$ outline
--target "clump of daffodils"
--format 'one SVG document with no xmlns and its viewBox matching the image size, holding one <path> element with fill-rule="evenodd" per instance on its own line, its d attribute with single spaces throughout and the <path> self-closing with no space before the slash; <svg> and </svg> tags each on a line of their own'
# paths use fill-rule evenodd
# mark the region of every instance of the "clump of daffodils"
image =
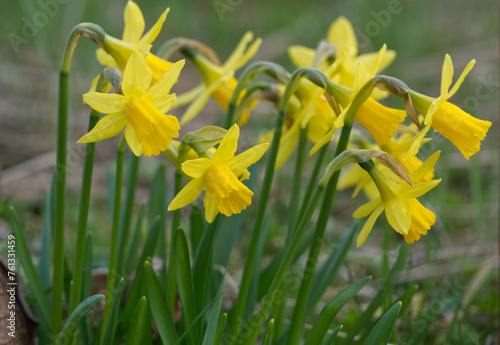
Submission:
<svg viewBox="0 0 500 345">
<path fill-rule="evenodd" d="M 435 224 L 436 215 L 416 199 L 438 186 L 440 179 L 434 179 L 434 169 L 439 153 L 424 161 L 418 158 L 420 147 L 430 140 L 427 135 L 431 128 L 451 141 L 467 159 L 478 152 L 491 123 L 474 117 L 448 101 L 456 92 L 475 62 L 470 61 L 452 88 L 453 68 L 451 57 L 446 55 L 443 65 L 440 95 L 436 98 L 419 93 L 397 79 L 378 75 L 396 58 L 396 52 L 384 46 L 377 52 L 359 55 L 353 26 L 343 16 L 333 22 L 326 37 L 315 49 L 299 46 L 291 46 L 288 52 L 295 65 L 308 73 L 312 70 L 323 79 L 323 84 L 310 77 L 304 77 L 293 87 L 283 84 L 283 75 L 271 85 L 275 93 L 253 92 L 257 89 L 271 89 L 268 85 L 242 88 L 238 97 L 232 98 L 238 84 L 235 72 L 243 67 L 257 52 L 261 41 L 246 33 L 226 62 L 219 65 L 194 47 L 179 50 L 194 63 L 201 76 L 201 84 L 177 99 L 171 89 L 182 76 L 183 60 L 174 63 L 152 53 L 153 42 L 158 35 L 169 10 L 163 12 L 157 22 L 144 35 L 145 25 L 139 6 L 128 0 L 124 16 L 125 26 L 121 40 L 105 34 L 97 51 L 98 60 L 105 66 L 113 67 L 123 74 L 111 93 L 88 92 L 83 97 L 84 102 L 105 115 L 92 130 L 80 139 L 80 143 L 94 142 L 118 135 L 125 127 L 124 136 L 133 153 L 147 156 L 164 154 L 176 167 L 187 183 L 177 191 L 169 206 L 169 211 L 177 210 L 195 202 L 202 193 L 206 220 L 212 223 L 219 213 L 227 217 L 240 213 L 252 204 L 253 192 L 242 182 L 250 176 L 247 168 L 262 158 L 274 136 L 280 140 L 272 154 L 275 161 L 273 168 L 280 168 L 297 148 L 302 131 L 311 143 L 311 156 L 336 138 L 336 133 L 357 123 L 367 130 L 361 135 L 364 148 L 353 142 L 348 142 L 349 148 L 360 149 L 350 159 L 355 165 L 343 168 L 350 174 L 341 174 L 339 188 L 356 187 L 355 196 L 362 189 L 369 201 L 354 211 L 354 218 L 367 218 L 357 241 L 358 246 L 363 244 L 379 216 L 384 212 L 391 227 L 409 243 L 419 240 Z M 253 147 L 235 156 L 240 130 L 238 126 L 231 124 L 223 136 L 213 137 L 182 132 L 182 126 L 202 113 L 210 98 L 216 100 L 224 113 L 246 103 L 247 109 L 240 110 L 243 125 L 249 118 L 249 113 L 258 102 L 268 100 L 277 105 L 286 97 L 285 105 L 278 110 L 284 114 L 283 124 L 264 136 L 261 144 L 251 143 Z M 410 179 L 403 179 L 379 162 L 358 158 L 366 156 L 363 148 L 387 154 L 398 167 L 407 173 Z M 391 95 L 405 99 L 405 109 L 389 108 L 379 101 Z M 172 108 L 178 109 L 187 104 L 185 111 L 172 115 L 165 114 Z M 244 74 L 254 79 L 258 72 Z M 179 135 L 184 136 L 180 141 L 174 141 Z"/>
</svg>

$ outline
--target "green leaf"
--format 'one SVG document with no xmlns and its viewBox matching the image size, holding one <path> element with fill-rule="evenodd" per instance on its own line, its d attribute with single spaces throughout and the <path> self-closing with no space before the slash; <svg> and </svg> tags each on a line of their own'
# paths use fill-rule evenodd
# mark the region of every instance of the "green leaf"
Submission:
<svg viewBox="0 0 500 345">
<path fill-rule="evenodd" d="M 144 277 L 144 264 L 148 257 L 152 257 L 156 246 L 160 228 L 159 225 L 159 217 L 157 217 L 150 227 L 147 239 L 143 249 L 141 257 L 138 264 L 134 280 L 130 289 L 121 318 L 120 324 L 126 325 L 132 316 L 132 314 L 140 298 L 145 294 Z"/>
<path fill-rule="evenodd" d="M 219 344 L 215 342 L 218 331 L 218 322 L 222 304 L 224 287 L 225 283 L 224 278 L 220 286 L 218 292 L 218 296 L 214 304 L 210 313 L 208 324 L 205 332 L 203 340 L 202 345 L 208 345 Z M 222 321 L 219 322 L 219 326 Z M 225 324 L 225 319 L 223 323 Z M 222 326 L 222 331 L 224 328 Z"/>
<path fill-rule="evenodd" d="M 120 309 L 121 298 L 125 287 L 125 282 L 122 277 L 115 288 L 113 295 L 113 299 L 110 317 L 108 321 L 105 333 L 102 344 L 113 344 L 114 340 L 119 309 Z"/>
<path fill-rule="evenodd" d="M 86 314 L 97 304 L 104 298 L 104 295 L 95 295 L 89 297 L 80 303 L 75 310 L 74 310 L 65 323 L 57 339 L 56 340 L 55 345 L 68 345 L 72 344 L 73 338 L 76 331 L 79 323 Z"/>
<path fill-rule="evenodd" d="M 271 319 L 268 324 L 266 328 L 266 329 L 263 340 L 262 345 L 268 345 L 272 344 L 273 339 L 274 335 L 274 319 Z"/>
<path fill-rule="evenodd" d="M 351 329 L 341 343 L 343 345 L 350 345 L 355 336 L 359 335 L 362 329 L 370 325 L 370 320 L 373 314 L 385 300 L 388 292 L 395 283 L 400 273 L 405 266 L 410 250 L 410 245 L 405 242 L 401 244 L 398 257 L 387 277 L 384 283 L 371 303 L 359 318 L 356 323 Z"/>
<path fill-rule="evenodd" d="M 201 339 L 201 323 L 195 324 L 196 313 L 195 308 L 195 301 L 193 285 L 189 252 L 187 239 L 183 230 L 180 227 L 175 234 L 174 240 L 175 244 L 174 248 L 175 268 L 177 283 L 182 309 L 182 316 L 186 329 L 189 329 L 188 334 L 187 333 L 190 344 L 199 344 Z"/>
<path fill-rule="evenodd" d="M 355 295 L 359 292 L 364 285 L 372 278 L 368 276 L 350 285 L 344 289 L 328 302 L 321 311 L 315 323 L 304 344 L 305 345 L 311 345 L 320 344 L 325 336 L 339 310 Z"/>
<path fill-rule="evenodd" d="M 191 231 L 191 241 L 193 252 L 197 252 L 196 251 L 201 240 L 203 234 L 204 224 L 203 214 L 199 206 L 193 205 L 190 217 Z"/>
<path fill-rule="evenodd" d="M 49 304 L 45 295 L 45 292 L 39 279 L 31 257 L 31 253 L 29 249 L 18 217 L 14 207 L 10 205 L 9 210 L 9 215 L 14 239 L 13 237 L 7 236 L 7 244 L 10 246 L 12 242 L 15 247 L 15 251 L 19 257 L 22 266 L 33 290 L 37 302 L 40 307 L 41 313 L 41 321 L 46 328 L 50 329 L 51 322 L 50 321 L 50 309 Z"/>
<path fill-rule="evenodd" d="M 131 320 L 130 324 L 130 328 L 125 345 L 132 345 L 141 344 L 142 337 L 145 329 L 145 324 L 146 318 L 148 314 L 147 309 L 148 304 L 145 295 L 138 302 Z M 145 331 L 150 332 L 150 330 L 148 329 Z"/>
<path fill-rule="evenodd" d="M 127 257 L 125 263 L 123 267 L 123 273 L 125 277 L 128 277 L 137 261 L 137 253 L 140 242 L 142 225 L 144 217 L 144 204 L 141 204 L 138 214 L 134 231 L 134 234 L 129 247 L 127 251 Z"/>
<path fill-rule="evenodd" d="M 405 293 L 405 294 L 398 299 L 398 300 L 402 302 L 402 304 L 400 312 L 402 314 L 410 304 L 411 301 L 414 295 L 418 290 L 418 285 L 416 284 L 414 284 L 410 286 L 410 287 Z"/>
<path fill-rule="evenodd" d="M 401 308 L 402 302 L 397 302 L 390 308 L 384 314 L 377 323 L 373 329 L 365 343 L 365 345 L 374 345 L 387 344 L 392 333 L 398 316 Z"/>
<path fill-rule="evenodd" d="M 359 222 L 354 221 L 338 243 L 333 252 L 324 263 L 322 267 L 318 270 L 313 279 L 311 291 L 308 300 L 306 308 L 306 315 L 310 314 L 318 302 L 322 297 L 324 293 L 333 280 L 339 269 L 344 262 L 345 256 L 350 248 L 355 234 L 356 234 Z"/>
<path fill-rule="evenodd" d="M 219 345 L 221 344 L 227 319 L 227 313 L 224 313 L 220 318 L 217 327 L 217 329 L 213 344 L 215 345 Z"/>
<path fill-rule="evenodd" d="M 339 326 L 329 334 L 326 336 L 322 344 L 323 345 L 332 345 L 334 341 L 335 338 L 342 328 L 343 326 L 341 325 Z"/>
<path fill-rule="evenodd" d="M 146 261 L 144 265 L 146 276 L 147 297 L 149 302 L 151 312 L 157 326 L 159 334 L 162 340 L 163 344 L 171 345 L 176 343 L 178 339 L 177 331 L 168 307 L 166 299 L 159 280 L 150 261 Z"/>
</svg>

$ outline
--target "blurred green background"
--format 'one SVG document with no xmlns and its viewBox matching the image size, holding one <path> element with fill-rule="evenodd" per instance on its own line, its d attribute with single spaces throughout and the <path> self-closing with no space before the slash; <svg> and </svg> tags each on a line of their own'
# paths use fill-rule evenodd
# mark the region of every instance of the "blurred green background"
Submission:
<svg viewBox="0 0 500 345">
<path fill-rule="evenodd" d="M 459 0 L 433 1 L 400 0 L 302 1 L 226 0 L 204 1 L 160 1 L 146 0 L 137 2 L 143 11 L 148 30 L 167 6 L 171 10 L 153 49 L 172 37 L 194 38 L 212 47 L 225 60 L 244 33 L 249 30 L 264 41 L 253 60 L 271 60 L 282 64 L 289 70 L 294 69 L 286 53 L 288 45 L 297 44 L 315 48 L 319 40 L 325 37 L 331 22 L 341 15 L 349 19 L 355 28 L 361 52 L 376 51 L 385 43 L 399 55 L 384 73 L 401 79 L 414 89 L 432 96 L 439 96 L 442 61 L 448 52 L 454 61 L 456 78 L 470 59 L 477 59 L 476 65 L 452 101 L 473 115 L 493 123 L 479 153 L 468 162 L 452 144 L 436 134 L 432 135 L 434 144 L 423 148 L 424 157 L 437 147 L 443 151 L 436 175 L 444 180 L 427 198 L 438 218 L 433 230 L 412 249 L 416 259 L 414 277 L 441 278 L 456 274 L 460 276 L 456 289 L 486 266 L 499 264 L 494 260 L 498 238 L 498 102 L 499 88 L 498 3 L 492 0 L 477 1 Z M 39 216 L 45 192 L 49 188 L 55 151 L 58 68 L 67 36 L 78 22 L 96 22 L 110 34 L 121 38 L 125 1 L 16 0 L 0 2 L 0 164 L 2 171 L 0 182 L 0 200 L 13 196 L 13 204 L 25 206 L 20 213 L 35 238 L 39 228 Z M 76 140 L 86 132 L 89 108 L 82 105 L 81 95 L 88 90 L 92 78 L 101 71 L 95 57 L 95 44 L 82 38 L 73 58 L 71 80 L 69 152 L 71 168 L 68 183 L 70 196 L 78 196 L 84 150 L 83 145 L 75 145 Z M 98 144 L 93 192 L 95 199 L 106 200 L 106 179 L 109 164 L 100 164 L 115 159 L 116 138 Z M 487 311 L 498 306 L 495 282 L 499 275 L 493 275 L 486 282 L 484 300 L 477 305 Z M 373 235 L 357 255 L 366 261 L 380 254 L 380 236 Z M 192 66 L 187 66 L 177 88 L 184 90 L 196 85 L 200 78 Z M 141 166 L 142 185 L 146 187 L 159 159 L 150 159 Z M 348 222 L 359 201 L 349 201 L 337 206 L 336 212 Z M 109 220 L 100 218 L 96 208 L 90 227 L 102 228 Z M 418 266 L 421 256 L 433 259 L 432 264 Z M 219 108 L 211 100 L 207 112 L 220 113 Z M 0 220 L 1 235 L 8 233 L 8 224 Z M 278 175 L 279 180 L 290 181 L 284 168 Z M 147 197 L 147 188 L 136 196 L 140 201 Z M 69 206 L 70 219 L 74 220 L 77 211 Z M 208 124 L 200 117 L 197 124 Z M 340 197 L 349 200 L 350 193 Z"/>
</svg>

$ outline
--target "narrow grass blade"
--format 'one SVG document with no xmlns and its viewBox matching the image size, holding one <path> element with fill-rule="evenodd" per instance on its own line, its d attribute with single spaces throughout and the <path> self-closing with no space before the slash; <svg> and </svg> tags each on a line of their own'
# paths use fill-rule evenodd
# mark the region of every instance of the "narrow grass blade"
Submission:
<svg viewBox="0 0 500 345">
<path fill-rule="evenodd" d="M 203 339 L 202 345 L 208 345 L 219 344 L 215 342 L 218 331 L 218 323 L 220 324 L 222 322 L 218 322 L 222 304 L 224 287 L 225 285 L 225 280 L 223 279 L 218 291 L 218 296 L 213 306 L 212 307 Z M 225 319 L 224 322 L 225 325 Z"/>
<path fill-rule="evenodd" d="M 315 323 L 304 344 L 305 345 L 313 345 L 320 344 L 323 340 L 335 317 L 341 308 L 354 296 L 358 293 L 361 289 L 372 277 L 368 276 L 350 285 L 344 289 L 328 302 L 321 311 Z"/>
<path fill-rule="evenodd" d="M 168 307 L 166 298 L 161 286 L 159 279 L 156 274 L 152 265 L 148 260 L 144 265 L 146 276 L 147 297 L 149 302 L 151 312 L 156 325 L 163 344 L 171 345 L 176 343 L 178 339 L 177 331 Z"/>
<path fill-rule="evenodd" d="M 367 345 L 374 345 L 387 344 L 392 333 L 399 314 L 401 308 L 402 302 L 397 302 L 390 308 L 384 314 L 380 319 L 375 326 L 364 344 Z"/>
<path fill-rule="evenodd" d="M 29 249 L 18 217 L 14 207 L 10 206 L 8 211 L 14 237 L 15 251 L 19 257 L 23 268 L 33 290 L 36 300 L 40 307 L 41 313 L 41 321 L 46 328 L 50 329 L 50 308 L 43 288 L 38 276 L 31 257 L 31 253 Z M 8 241 L 12 241 L 9 237 Z"/>
<path fill-rule="evenodd" d="M 401 300 L 402 304 L 400 312 L 402 314 L 410 304 L 411 301 L 414 295 L 418 290 L 418 285 L 416 284 L 414 284 L 410 286 L 403 296 L 402 295 L 399 299 L 400 302 Z"/>
<path fill-rule="evenodd" d="M 115 335 L 119 309 L 120 309 L 121 298 L 125 287 L 125 282 L 123 278 L 121 278 L 116 287 L 113 294 L 113 298 L 112 307 L 109 320 L 108 321 L 107 326 L 102 344 L 113 344 Z"/>
<path fill-rule="evenodd" d="M 55 345 L 68 345 L 72 344 L 74 335 L 79 323 L 86 314 L 97 304 L 104 298 L 104 295 L 96 295 L 89 297 L 79 304 L 72 313 L 67 320 L 64 325 L 56 340 Z"/>
<path fill-rule="evenodd" d="M 187 336 L 190 344 L 199 344 L 201 339 L 201 322 L 194 326 L 196 315 L 194 291 L 191 270 L 191 266 L 187 239 L 183 230 L 180 227 L 176 232 L 174 239 L 175 243 L 174 248 L 175 268 L 178 290 L 182 307 L 182 316 L 186 329 L 193 325 L 189 330 Z"/>
<path fill-rule="evenodd" d="M 145 330 L 150 333 L 150 329 L 144 329 L 147 313 L 147 309 L 148 305 L 147 300 L 144 295 L 138 302 L 131 320 L 130 324 L 130 328 L 125 345 L 132 345 L 141 344 L 142 337 Z"/>
</svg>

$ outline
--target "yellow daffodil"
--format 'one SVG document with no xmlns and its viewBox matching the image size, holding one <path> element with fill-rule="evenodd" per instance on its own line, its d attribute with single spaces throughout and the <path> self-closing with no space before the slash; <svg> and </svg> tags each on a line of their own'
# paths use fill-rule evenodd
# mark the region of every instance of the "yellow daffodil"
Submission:
<svg viewBox="0 0 500 345">
<path fill-rule="evenodd" d="M 406 112 L 402 110 L 389 108 L 382 105 L 370 96 L 359 108 L 355 115 L 355 121 L 362 125 L 373 137 L 379 146 L 386 144 L 395 134 L 400 124 L 406 116 Z M 361 63 L 359 63 L 354 84 L 347 105 L 344 101 L 344 108 L 335 121 L 334 126 L 315 144 L 310 153 L 314 154 L 317 150 L 330 141 L 336 130 L 344 125 L 344 120 L 352 103 L 356 98 L 357 94 L 368 81 L 375 76 L 376 72 L 381 61 L 386 52 L 385 44 L 378 53 L 377 58 L 370 71 Z"/>
<path fill-rule="evenodd" d="M 383 173 L 373 165 L 368 171 L 379 192 L 379 196 L 366 204 L 360 207 L 354 212 L 353 217 L 358 218 L 368 217 L 357 239 L 357 247 L 361 246 L 365 241 L 379 215 L 384 212 L 389 223 L 397 232 L 403 235 L 409 244 L 419 239 L 421 235 L 425 235 L 435 221 L 435 215 L 421 204 L 416 198 L 421 196 L 437 185 L 441 180 L 431 180 L 410 186 L 403 181 L 397 182 L 387 173 Z M 411 175 L 412 179 L 418 180 L 430 170 L 435 162 L 432 160 L 423 164 L 421 169 L 419 169 Z"/>
<path fill-rule="evenodd" d="M 187 109 L 181 119 L 181 124 L 184 124 L 192 120 L 201 110 L 211 96 L 224 110 L 228 109 L 229 102 L 237 83 L 237 81 L 234 76 L 235 71 L 242 67 L 256 52 L 261 43 L 261 38 L 256 39 L 247 50 L 247 45 L 253 40 L 253 33 L 247 32 L 231 55 L 222 66 L 217 65 L 201 54 L 195 53 L 193 59 L 201 74 L 204 83 L 191 91 L 179 97 L 174 106 L 177 107 L 193 101 Z M 249 114 L 243 113 L 242 117 L 247 118 Z"/>
<path fill-rule="evenodd" d="M 173 64 L 156 56 L 150 52 L 152 42 L 154 41 L 160 32 L 169 10 L 168 8 L 163 12 L 158 20 L 148 32 L 143 35 L 145 28 L 145 24 L 143 15 L 137 4 L 133 1 L 129 0 L 125 8 L 124 15 L 124 30 L 121 40 L 108 35 L 104 37 L 104 45 L 105 49 L 101 48 L 97 50 L 97 57 L 100 63 L 106 66 L 111 66 L 116 67 L 123 71 L 131 54 L 136 50 L 144 55 L 152 74 L 152 84 L 156 83 L 160 78 Z"/>
<path fill-rule="evenodd" d="M 206 189 L 204 200 L 205 215 L 208 222 L 212 222 L 219 212 L 227 216 L 239 213 L 250 205 L 253 192 L 242 183 L 240 179 L 249 178 L 247 168 L 259 160 L 268 148 L 268 144 L 260 144 L 236 156 L 237 142 L 239 135 L 239 127 L 234 124 L 228 131 L 214 153 L 212 159 L 206 157 L 187 161 L 182 164 L 182 171 L 192 179 L 175 197 L 169 205 L 169 210 L 176 210 L 191 203 Z"/>
<path fill-rule="evenodd" d="M 453 143 L 467 159 L 479 151 L 481 142 L 485 137 L 491 125 L 491 122 L 478 119 L 472 116 L 456 106 L 446 101 L 456 93 L 466 76 L 475 64 L 475 60 L 472 60 L 465 68 L 453 87 L 450 89 L 453 77 L 453 66 L 451 57 L 447 54 L 443 63 L 441 85 L 441 95 L 436 99 L 412 91 L 411 94 L 414 106 L 424 117 L 424 121 L 425 127 L 415 139 L 410 150 L 404 158 L 407 158 L 417 153 L 427 132 L 431 127 Z"/>
<path fill-rule="evenodd" d="M 354 86 L 357 67 L 361 62 L 368 70 L 372 70 L 376 63 L 378 52 L 358 55 L 358 48 L 355 33 L 351 23 L 344 17 L 339 17 L 330 26 L 327 36 L 327 41 L 333 44 L 336 48 L 335 59 L 332 64 L 322 64 L 318 66 L 313 66 L 316 53 L 313 49 L 300 46 L 291 46 L 288 51 L 290 57 L 293 63 L 298 67 L 316 67 L 325 73 L 334 81 L 350 88 Z M 396 52 L 388 49 L 379 62 L 375 72 L 377 73 L 386 68 L 393 61 L 396 56 Z M 374 95 L 376 99 L 381 97 L 375 96 L 384 94 L 380 92 L 376 92 Z"/>
<path fill-rule="evenodd" d="M 168 148 L 173 138 L 177 137 L 180 126 L 176 117 L 163 114 L 168 111 L 175 98 L 175 94 L 169 94 L 171 87 L 175 83 L 184 64 L 184 60 L 179 61 L 172 66 L 154 86 L 150 87 L 152 74 L 143 55 L 136 50 L 131 56 L 125 68 L 121 89 L 124 94 L 107 94 L 95 92 L 84 94 L 84 102 L 90 105 L 95 110 L 108 115 L 102 118 L 91 131 L 82 137 L 78 142 L 83 143 L 93 142 L 106 139 L 116 135 L 125 127 L 125 138 L 135 155 L 140 156 L 143 152 L 144 156 L 157 155 Z"/>
</svg>

